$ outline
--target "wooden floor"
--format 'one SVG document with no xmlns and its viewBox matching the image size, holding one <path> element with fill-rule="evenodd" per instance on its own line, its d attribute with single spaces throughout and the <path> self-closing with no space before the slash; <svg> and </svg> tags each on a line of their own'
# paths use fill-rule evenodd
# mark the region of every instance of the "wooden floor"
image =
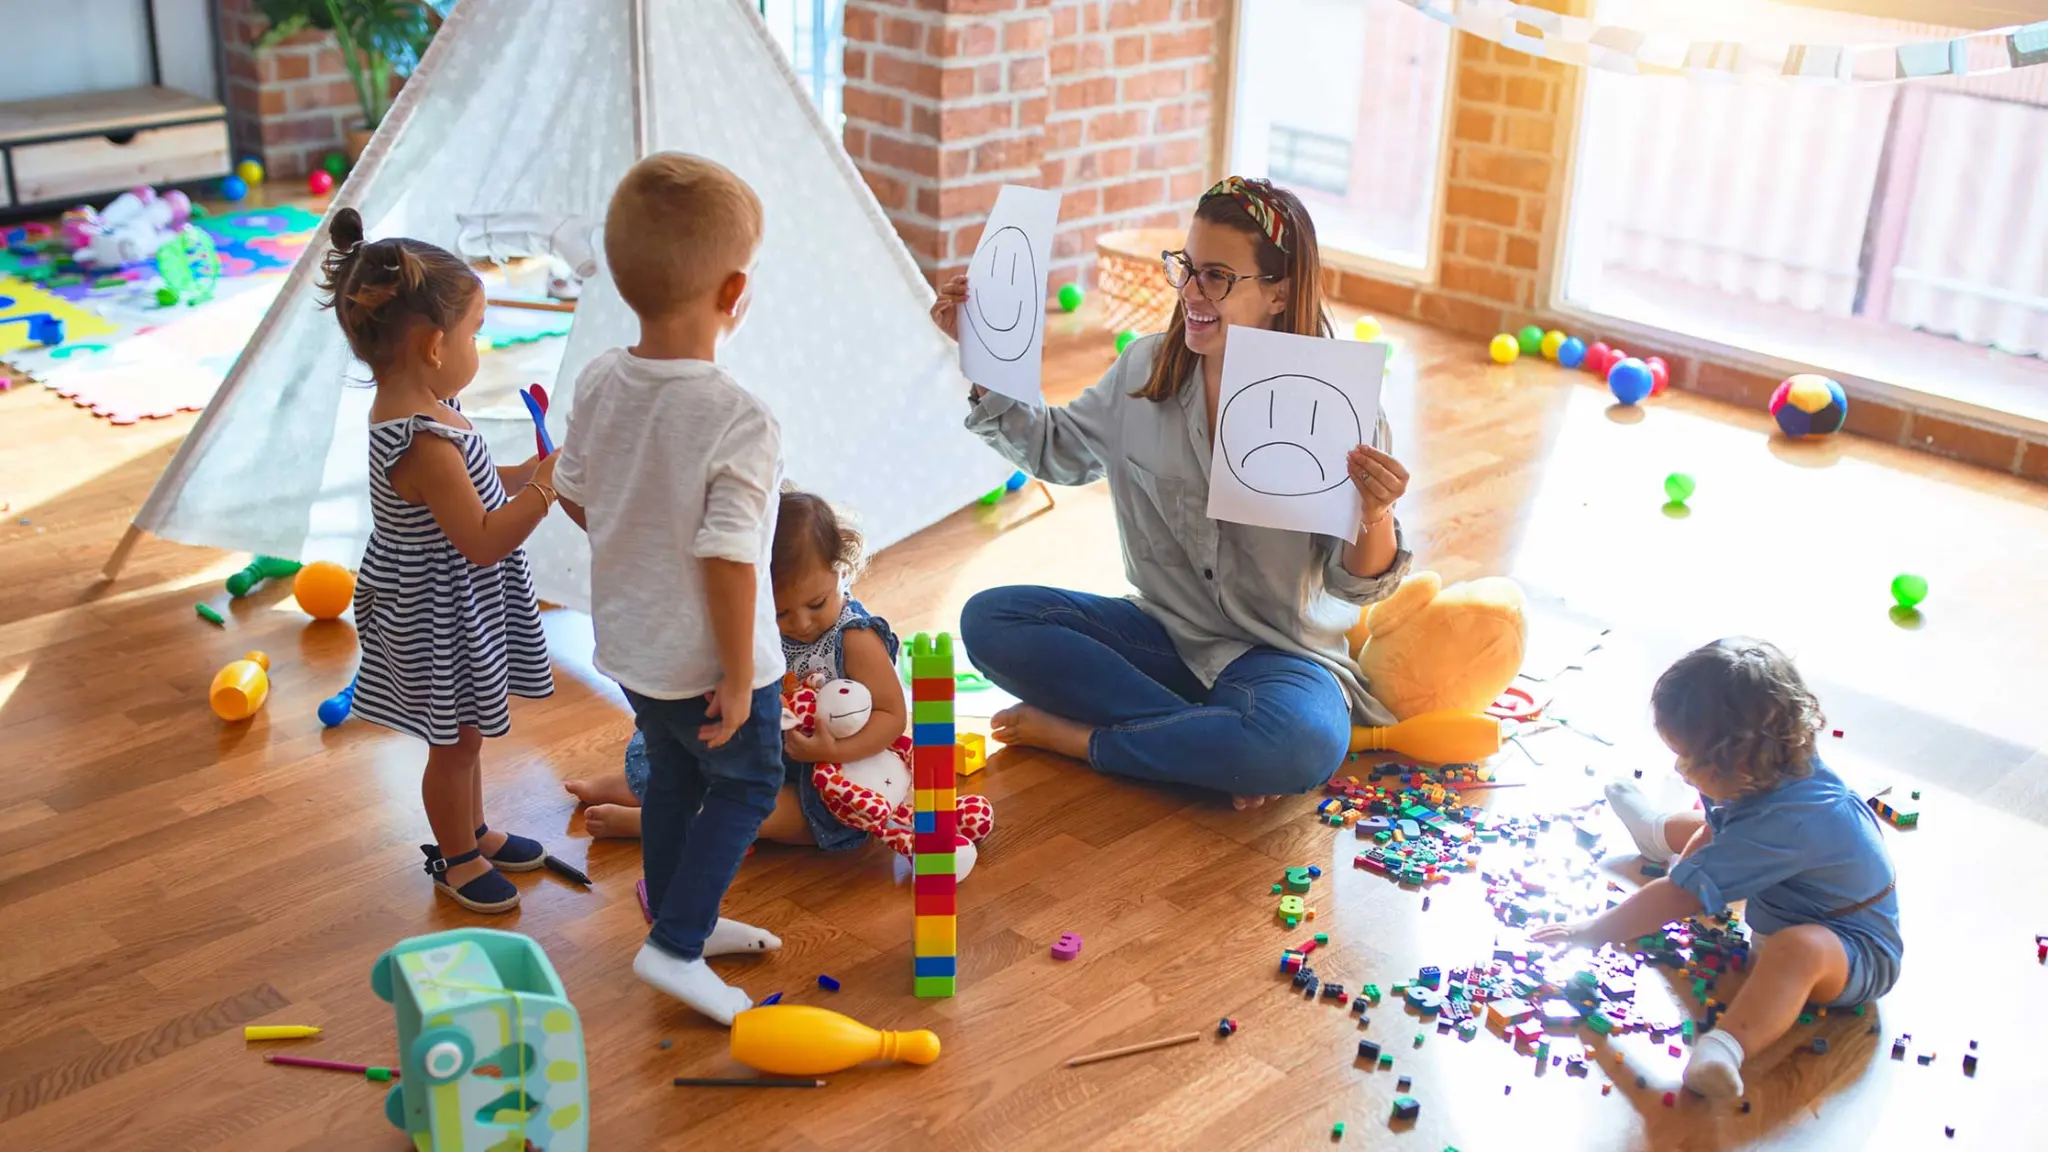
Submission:
<svg viewBox="0 0 2048 1152">
<path fill-rule="evenodd" d="M 1269 888 L 1283 866 L 1316 863 L 1325 977 L 1390 985 L 1423 964 L 1462 965 L 1492 941 L 1477 879 L 1465 877 L 1420 898 L 1348 866 L 1356 842 L 1312 822 L 1306 797 L 1239 814 L 1213 796 L 1123 785 L 1051 757 L 1003 752 L 973 784 L 994 799 L 998 825 L 962 895 L 963 978 L 957 999 L 923 1003 L 908 996 L 910 905 L 880 849 L 843 857 L 763 848 L 745 866 L 726 911 L 782 933 L 781 954 L 720 966 L 752 993 L 833 1006 L 878 1027 L 935 1029 L 946 1051 L 934 1066 L 857 1069 L 806 1095 L 673 1089 L 671 1075 L 732 1073 L 722 1033 L 638 984 L 627 968 L 644 928 L 635 903 L 636 845 L 587 840 L 559 780 L 616 769 L 629 725 L 615 689 L 590 669 L 587 620 L 550 613 L 561 691 L 514 707 L 514 731 L 487 750 L 491 823 L 539 835 L 598 881 L 587 893 L 544 874 L 521 878 L 523 910 L 487 921 L 435 900 L 420 869 L 419 746 L 361 722 L 322 731 L 314 705 L 349 679 L 354 647 L 347 623 L 310 624 L 275 590 L 235 604 L 225 631 L 194 619 L 237 558 L 150 540 L 111 588 L 93 577 L 190 418 L 114 429 L 33 386 L 0 396 L 8 446 L 0 486 L 0 738 L 0 1146 L 9 1149 L 402 1149 L 374 1086 L 350 1076 L 267 1067 L 238 1031 L 251 1020 L 323 1025 L 302 1053 L 378 1064 L 394 1057 L 393 1017 L 366 980 L 372 958 L 400 938 L 482 922 L 531 934 L 563 975 L 588 1031 L 595 1149 L 1304 1148 L 1326 1146 L 1338 1120 L 1350 1146 L 1421 1149 L 2022 1148 L 2048 1130 L 2048 1059 L 2038 1027 L 2048 983 L 2031 938 L 2048 929 L 2047 613 L 2048 491 L 1854 438 L 1794 447 L 1766 437 L 1768 417 L 1674 395 L 1636 414 L 1614 413 L 1590 378 L 1537 363 L 1494 368 L 1474 345 L 1400 325 L 1388 406 L 1416 486 L 1400 510 L 1421 562 L 1455 579 L 1498 572 L 1520 580 L 1532 600 L 1531 672 L 1557 673 L 1555 713 L 1573 721 L 1503 755 L 1497 806 L 1544 809 L 1591 799 L 1602 781 L 1643 768 L 1646 785 L 1683 798 L 1645 722 L 1649 678 L 1679 650 L 1723 633 L 1752 631 L 1793 649 L 1843 735 L 1824 750 L 1849 775 L 1923 788 L 1924 828 L 1894 837 L 1909 948 L 1903 981 L 1870 1020 L 1822 1020 L 1829 1055 L 1788 1054 L 1813 1028 L 1751 1061 L 1750 1112 L 1689 1098 L 1662 1106 L 1682 1062 L 1636 1039 L 1604 1050 L 1592 1080 L 1541 1075 L 1493 1036 L 1408 1043 L 1417 1026 L 1389 1003 L 1367 1029 L 1397 1055 L 1392 1073 L 1357 1068 L 1352 1017 L 1298 1000 L 1275 971 L 1278 952 L 1304 935 L 1274 922 Z M 976 588 L 1022 580 L 1115 592 L 1122 585 L 1105 494 L 1062 489 L 1055 511 L 1032 518 L 1034 492 L 965 512 L 882 556 L 859 591 L 902 632 L 948 627 Z M 224 727 L 202 700 L 214 669 L 250 647 L 272 654 L 273 695 L 253 723 Z M 1227 1014 L 1243 1025 L 1236 1037 L 1070 1071 L 1066 1056 L 1213 1024 Z M 1106 336 L 1062 319 L 1049 376 L 1084 385 L 1111 359 Z M 1888 619 L 1887 583 L 1903 569 L 1926 573 L 1934 589 L 1917 629 Z M 1664 516 L 1660 482 L 1673 469 L 1699 478 L 1689 518 Z M 1396 1074 L 1412 1075 L 1420 1121 L 1389 1128 Z M 1897 1033 L 1940 1056 L 1930 1067 L 1885 1058 Z M 1052 962 L 1046 948 L 1066 930 L 1086 937 L 1079 961 Z M 1973 1079 L 1959 1069 L 1970 1040 L 1983 1063 Z"/>
</svg>

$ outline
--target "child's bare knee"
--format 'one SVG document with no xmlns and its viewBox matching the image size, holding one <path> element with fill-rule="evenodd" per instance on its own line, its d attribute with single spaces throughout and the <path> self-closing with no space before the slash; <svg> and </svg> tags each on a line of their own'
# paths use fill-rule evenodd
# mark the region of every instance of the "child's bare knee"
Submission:
<svg viewBox="0 0 2048 1152">
<path fill-rule="evenodd" d="M 1831 930 L 1820 924 L 1803 924 L 1789 927 L 1771 935 L 1764 945 L 1762 956 L 1774 962 L 1817 972 L 1844 954 L 1839 941 Z"/>
</svg>

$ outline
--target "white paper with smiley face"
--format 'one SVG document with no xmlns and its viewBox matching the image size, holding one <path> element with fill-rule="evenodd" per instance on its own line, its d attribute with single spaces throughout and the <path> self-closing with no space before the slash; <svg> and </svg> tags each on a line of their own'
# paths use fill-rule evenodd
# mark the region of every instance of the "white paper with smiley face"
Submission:
<svg viewBox="0 0 2048 1152">
<path fill-rule="evenodd" d="M 1218 520 L 1356 539 L 1363 504 L 1348 472 L 1348 453 L 1368 439 L 1377 419 L 1387 351 L 1385 345 L 1300 336 L 1234 326 L 1228 330 L 1211 469 L 1208 516 Z"/>
<path fill-rule="evenodd" d="M 1028 403 L 1036 403 L 1042 398 L 1041 373 L 1049 265 L 1059 206 L 1058 193 L 1007 184 L 1000 191 L 968 269 L 968 296 L 961 308 L 958 331 L 962 372 L 975 384 Z"/>
</svg>

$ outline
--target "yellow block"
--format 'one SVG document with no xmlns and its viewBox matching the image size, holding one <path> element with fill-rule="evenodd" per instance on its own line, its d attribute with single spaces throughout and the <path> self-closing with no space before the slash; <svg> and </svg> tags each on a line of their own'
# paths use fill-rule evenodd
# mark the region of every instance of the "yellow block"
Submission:
<svg viewBox="0 0 2048 1152">
<path fill-rule="evenodd" d="M 915 789 L 913 799 L 913 812 L 920 812 L 936 811 L 934 804 L 935 791 L 930 789 Z"/>
<path fill-rule="evenodd" d="M 914 928 L 914 955 L 930 957 L 957 955 L 957 918 L 953 916 L 916 916 Z"/>
<path fill-rule="evenodd" d="M 954 811 L 957 805 L 957 789 L 952 789 L 933 790 L 934 811 Z"/>
<path fill-rule="evenodd" d="M 955 772 L 960 775 L 970 775 L 985 769 L 987 756 L 986 737 L 978 733 L 960 733 L 957 738 L 958 754 L 958 765 Z"/>
</svg>

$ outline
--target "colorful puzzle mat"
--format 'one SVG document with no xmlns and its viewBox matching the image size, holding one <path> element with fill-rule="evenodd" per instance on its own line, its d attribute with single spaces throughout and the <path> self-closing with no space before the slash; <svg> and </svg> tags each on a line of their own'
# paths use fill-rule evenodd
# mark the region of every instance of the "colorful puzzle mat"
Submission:
<svg viewBox="0 0 2048 1152">
<path fill-rule="evenodd" d="M 69 339 L 59 347 L 12 354 L 9 360 L 73 402 L 119 425 L 203 408 L 210 401 L 282 285 L 284 277 L 274 274 L 223 281 L 214 300 L 197 308 L 156 309 L 155 322 L 145 327 L 111 329 L 113 334 L 104 338 Z"/>
<path fill-rule="evenodd" d="M 42 345 L 37 333 L 51 320 L 61 322 L 65 342 L 113 334 L 118 327 L 105 318 L 49 293 L 28 282 L 7 276 L 0 276 L 0 356 Z"/>
<path fill-rule="evenodd" d="M 550 338 L 565 336 L 573 325 L 573 313 L 493 306 L 487 307 L 484 321 L 477 338 L 479 346 L 490 349 L 500 349 Z"/>
<path fill-rule="evenodd" d="M 320 217 L 304 209 L 285 204 L 197 217 L 192 221 L 214 238 L 224 279 L 287 271 L 315 236 Z M 7 229 L 8 247 L 0 253 L 0 274 L 34 282 L 55 296 L 71 301 L 94 301 L 150 293 L 156 279 L 155 267 L 147 262 L 116 271 L 80 269 L 53 238 L 30 243 L 23 228 Z"/>
</svg>

